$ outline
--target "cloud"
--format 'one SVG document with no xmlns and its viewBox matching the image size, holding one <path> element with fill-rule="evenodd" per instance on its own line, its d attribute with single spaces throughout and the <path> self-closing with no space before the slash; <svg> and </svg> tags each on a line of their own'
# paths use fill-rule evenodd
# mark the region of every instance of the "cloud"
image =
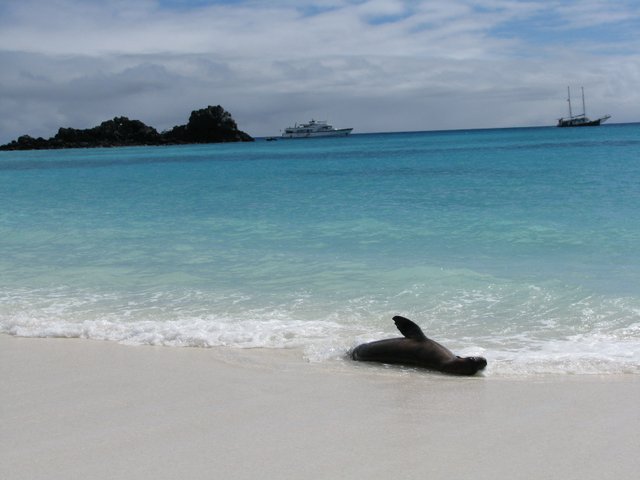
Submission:
<svg viewBox="0 0 640 480">
<path fill-rule="evenodd" d="M 191 110 L 218 103 L 230 111 L 242 129 L 255 136 L 274 134 L 289 124 L 314 117 L 327 119 L 338 126 L 355 126 L 355 132 L 497 127 L 551 124 L 564 113 L 566 85 L 585 86 L 591 113 L 612 113 L 615 121 L 634 121 L 639 97 L 635 91 L 640 75 L 638 12 L 631 2 L 578 1 L 574 2 L 495 0 L 402 1 L 395 0 L 271 1 L 135 1 L 24 0 L 0 5 L 0 144 L 26 133 L 48 137 L 60 126 L 86 128 L 119 114 L 137 118 L 161 130 L 186 121 Z"/>
</svg>

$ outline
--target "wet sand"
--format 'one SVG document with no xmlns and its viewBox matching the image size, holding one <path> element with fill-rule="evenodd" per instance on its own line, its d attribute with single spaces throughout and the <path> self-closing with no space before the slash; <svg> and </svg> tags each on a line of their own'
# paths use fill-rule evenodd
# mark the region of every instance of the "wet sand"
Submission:
<svg viewBox="0 0 640 480">
<path fill-rule="evenodd" d="M 338 361 L 316 364 L 306 362 L 298 351 L 136 347 L 78 339 L 26 339 L 0 335 L 0 453 L 0 479 L 27 479 L 303 479 L 530 479 L 550 478 L 571 479 L 634 478 L 640 469 L 640 377 L 633 375 L 605 376 L 453 377 L 407 369 Z"/>
</svg>

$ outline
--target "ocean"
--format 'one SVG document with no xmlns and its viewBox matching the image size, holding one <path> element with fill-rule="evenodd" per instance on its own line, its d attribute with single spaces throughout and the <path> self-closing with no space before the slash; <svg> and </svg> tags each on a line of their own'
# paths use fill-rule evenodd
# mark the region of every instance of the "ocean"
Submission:
<svg viewBox="0 0 640 480">
<path fill-rule="evenodd" d="M 169 347 L 298 349 L 309 362 L 348 362 L 344 353 L 359 343 L 398 335 L 391 318 L 399 314 L 415 320 L 427 335 L 461 355 L 483 355 L 489 360 L 486 376 L 523 376 L 543 374 L 640 374 L 640 123 L 578 129 L 538 128 L 370 134 L 356 134 L 343 138 L 183 146 L 0 152 L 0 333 L 29 337 L 70 337 Z"/>
</svg>

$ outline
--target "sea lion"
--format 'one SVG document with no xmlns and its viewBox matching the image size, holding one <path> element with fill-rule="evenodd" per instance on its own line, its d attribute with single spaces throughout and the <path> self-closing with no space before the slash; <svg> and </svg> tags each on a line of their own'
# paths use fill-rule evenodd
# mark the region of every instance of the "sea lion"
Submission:
<svg viewBox="0 0 640 480">
<path fill-rule="evenodd" d="M 486 367 L 487 363 L 486 359 L 482 357 L 459 357 L 443 346 L 425 336 L 420 327 L 410 320 L 401 316 L 394 316 L 393 319 L 397 327 L 405 338 L 393 338 L 362 344 L 353 349 L 351 356 L 353 360 L 362 361 L 371 361 L 384 363 L 416 366 L 456 375 L 473 375 Z"/>
</svg>

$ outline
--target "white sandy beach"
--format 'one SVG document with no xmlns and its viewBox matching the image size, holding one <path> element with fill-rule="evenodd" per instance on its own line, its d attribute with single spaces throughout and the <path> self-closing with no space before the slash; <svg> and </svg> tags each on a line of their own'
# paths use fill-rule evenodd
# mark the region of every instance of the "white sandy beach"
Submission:
<svg viewBox="0 0 640 480">
<path fill-rule="evenodd" d="M 309 364 L 295 351 L 284 351 L 135 347 L 87 340 L 27 339 L 0 335 L 1 409 L 0 436 L 0 479 L 25 479 L 357 479 L 634 479 L 640 470 L 640 379 L 636 376 L 586 376 L 499 378 L 494 377 L 456 378 L 422 372 L 344 362 Z"/>
</svg>

